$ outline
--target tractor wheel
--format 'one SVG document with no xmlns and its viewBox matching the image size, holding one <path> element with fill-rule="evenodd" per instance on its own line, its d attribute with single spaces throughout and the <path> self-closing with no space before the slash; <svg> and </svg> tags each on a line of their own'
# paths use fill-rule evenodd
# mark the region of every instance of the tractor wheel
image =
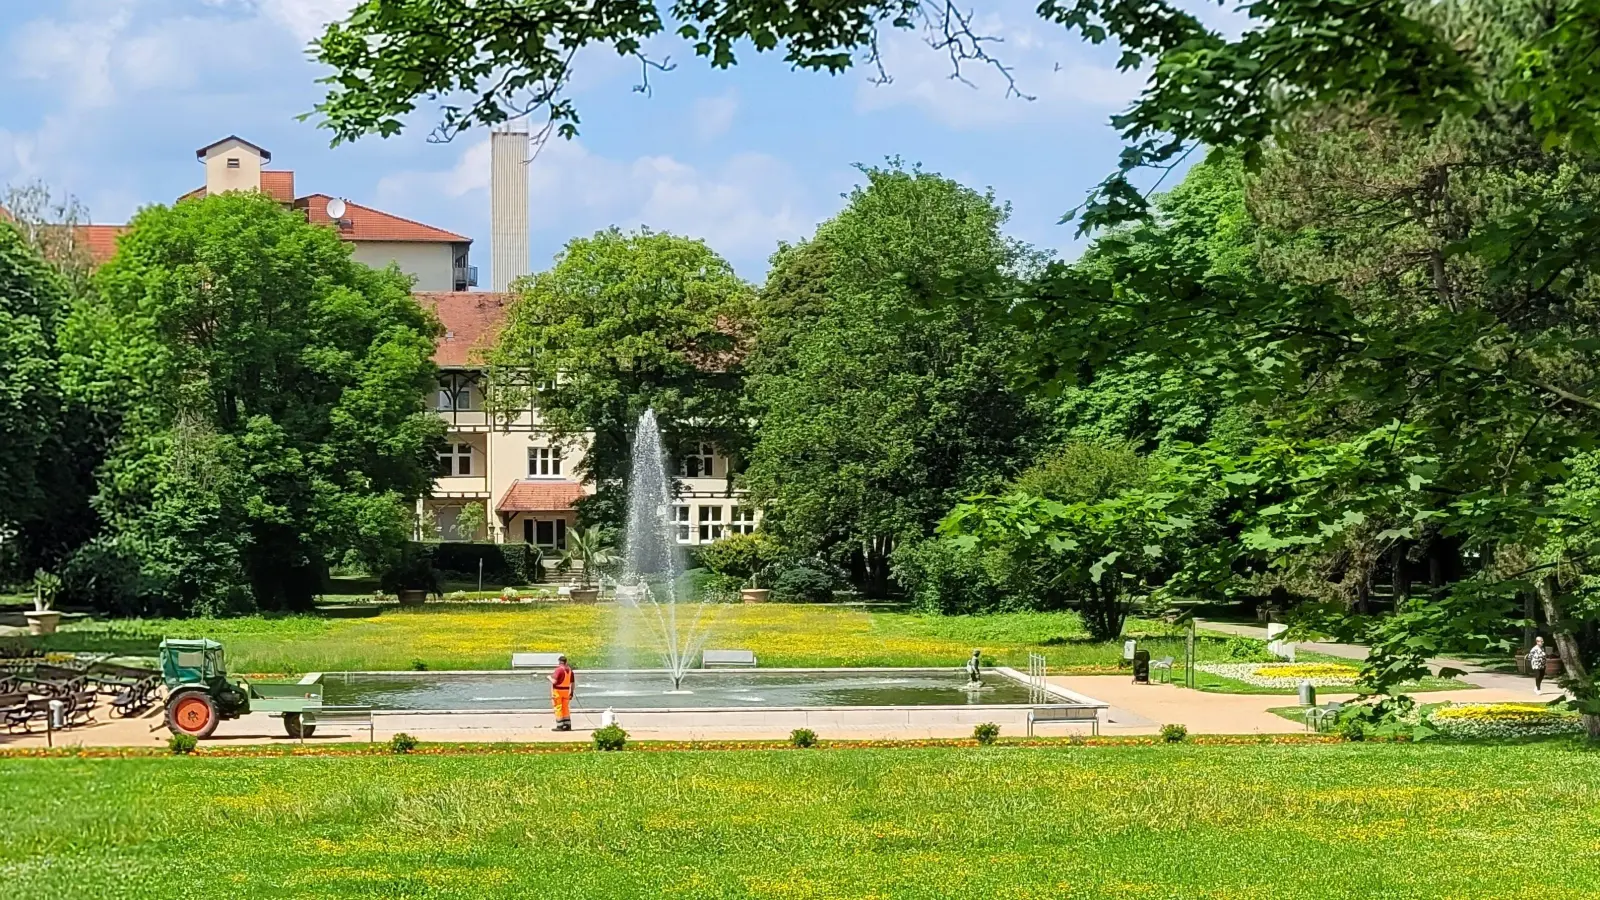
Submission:
<svg viewBox="0 0 1600 900">
<path fill-rule="evenodd" d="M 207 694 L 199 691 L 186 691 L 168 702 L 166 714 L 166 726 L 175 734 L 186 734 L 202 740 L 211 736 L 219 723 L 220 717 L 215 701 Z"/>
<path fill-rule="evenodd" d="M 299 739 L 313 737 L 316 728 L 315 724 L 304 724 L 300 713 L 285 713 L 283 717 L 285 731 L 289 737 Z"/>
</svg>

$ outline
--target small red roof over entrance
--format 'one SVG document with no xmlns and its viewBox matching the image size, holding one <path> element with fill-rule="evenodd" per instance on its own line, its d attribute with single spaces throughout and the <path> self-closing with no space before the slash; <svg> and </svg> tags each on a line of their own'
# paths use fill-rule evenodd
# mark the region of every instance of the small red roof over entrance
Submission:
<svg viewBox="0 0 1600 900">
<path fill-rule="evenodd" d="M 570 510 L 574 502 L 586 495 L 582 485 L 568 482 L 550 482 L 520 481 L 510 486 L 496 507 L 497 512 L 504 514 L 535 512 L 549 512 Z"/>
</svg>

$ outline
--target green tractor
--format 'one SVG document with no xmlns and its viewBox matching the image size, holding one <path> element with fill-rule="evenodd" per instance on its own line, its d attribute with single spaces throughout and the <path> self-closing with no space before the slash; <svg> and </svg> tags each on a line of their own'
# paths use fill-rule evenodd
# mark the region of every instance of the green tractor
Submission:
<svg viewBox="0 0 1600 900">
<path fill-rule="evenodd" d="M 316 683 L 230 681 L 226 674 L 223 648 L 220 643 L 206 639 L 163 639 L 159 649 L 160 666 L 168 692 L 165 721 L 170 731 L 202 739 L 210 736 L 222 720 L 238 718 L 253 711 L 281 712 L 286 733 L 293 738 L 311 737 L 316 727 L 304 719 L 322 706 L 322 684 Z"/>
</svg>

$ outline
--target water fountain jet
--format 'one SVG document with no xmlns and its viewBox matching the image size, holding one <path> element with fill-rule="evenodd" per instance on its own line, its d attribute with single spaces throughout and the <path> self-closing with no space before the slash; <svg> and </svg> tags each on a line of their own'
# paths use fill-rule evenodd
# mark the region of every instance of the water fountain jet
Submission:
<svg viewBox="0 0 1600 900">
<path fill-rule="evenodd" d="M 675 693 L 682 692 L 683 678 L 708 635 L 712 617 L 711 604 L 680 601 L 685 592 L 683 555 L 669 513 L 672 505 L 673 483 L 669 475 L 659 427 L 653 410 L 647 410 L 639 419 L 632 447 L 625 540 L 625 566 L 615 594 L 620 602 L 638 612 L 649 625 Z M 679 606 L 692 608 L 692 616 L 679 617 Z"/>
</svg>

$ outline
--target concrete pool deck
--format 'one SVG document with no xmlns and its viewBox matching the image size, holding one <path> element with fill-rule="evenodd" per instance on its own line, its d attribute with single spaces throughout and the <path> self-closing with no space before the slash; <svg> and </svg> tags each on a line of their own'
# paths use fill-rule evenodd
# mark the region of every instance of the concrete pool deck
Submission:
<svg viewBox="0 0 1600 900">
<path fill-rule="evenodd" d="M 1008 737 L 1022 735 L 1026 728 L 1026 707 L 902 707 L 887 709 L 740 710 L 737 718 L 637 712 L 618 713 L 619 722 L 635 739 L 683 741 L 786 739 L 793 728 L 810 727 L 825 739 L 861 740 L 967 737 L 978 722 L 995 722 Z M 1048 684 L 1110 705 L 1098 714 L 1101 735 L 1152 735 L 1165 723 L 1183 724 L 1193 734 L 1263 734 L 1303 732 L 1304 726 L 1266 711 L 1295 704 L 1292 696 L 1207 693 L 1164 684 L 1134 685 L 1126 675 L 1051 677 Z M 590 730 L 600 725 L 600 712 L 574 711 L 574 733 L 553 733 L 548 711 L 503 713 L 434 713 L 380 712 L 375 715 L 374 740 L 385 741 L 395 732 L 407 732 L 430 742 L 588 742 Z M 53 735 L 55 747 L 161 746 L 169 739 L 159 708 L 134 719 L 111 719 Z M 284 733 L 281 721 L 263 712 L 222 723 L 207 745 L 294 744 Z M 1475 689 L 1423 695 L 1457 703 L 1537 701 L 1530 690 Z M 368 740 L 367 729 L 334 724 L 321 727 L 307 745 Z M 1089 722 L 1047 722 L 1035 726 L 1040 737 L 1090 733 Z M 0 735 L 0 747 L 34 748 L 46 746 L 46 734 Z M 1353 696 L 1322 692 L 1322 698 Z"/>
</svg>

